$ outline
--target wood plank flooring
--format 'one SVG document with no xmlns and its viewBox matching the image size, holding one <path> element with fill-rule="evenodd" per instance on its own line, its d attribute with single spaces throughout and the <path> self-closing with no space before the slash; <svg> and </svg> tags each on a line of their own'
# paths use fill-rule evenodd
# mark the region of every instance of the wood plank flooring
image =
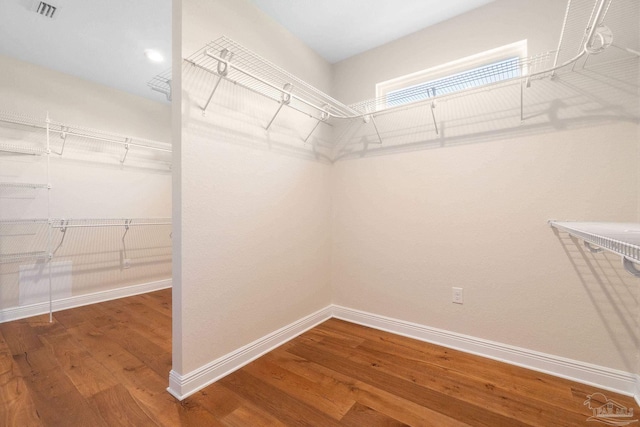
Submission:
<svg viewBox="0 0 640 427">
<path fill-rule="evenodd" d="M 333 319 L 322 324 L 181 402 L 177 401 L 166 392 L 171 362 L 171 290 L 157 292 L 54 313 L 53 324 L 44 316 L 0 324 L 0 426 L 328 426 L 372 427 L 377 426 L 593 426 L 607 424 L 587 420 L 594 412 L 583 404 L 589 395 L 597 392 L 632 410 L 640 419 L 640 410 L 631 398 L 547 375 Z"/>
</svg>

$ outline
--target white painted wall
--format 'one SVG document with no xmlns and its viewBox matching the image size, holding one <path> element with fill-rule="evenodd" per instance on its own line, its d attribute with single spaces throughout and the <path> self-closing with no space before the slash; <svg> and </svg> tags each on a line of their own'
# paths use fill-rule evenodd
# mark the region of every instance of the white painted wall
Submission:
<svg viewBox="0 0 640 427">
<path fill-rule="evenodd" d="M 0 108 L 4 111 L 14 111 L 38 117 L 49 111 L 52 119 L 125 135 L 144 138 L 170 143 L 170 105 L 165 102 L 155 102 L 120 91 L 14 59 L 2 56 L 0 59 L 4 76 L 0 84 L 3 96 L 0 100 Z"/>
<path fill-rule="evenodd" d="M 374 96 L 375 83 L 521 40 L 528 40 L 530 54 L 556 49 L 565 3 L 550 0 L 513 2 L 502 0 L 331 67 L 247 1 L 184 0 L 174 3 L 175 64 L 180 68 L 182 89 L 174 95 L 175 117 L 181 131 L 175 134 L 174 217 L 174 373 L 184 380 L 215 361 L 333 302 L 351 308 L 628 372 L 634 371 L 637 360 L 637 280 L 625 275 L 615 256 L 589 254 L 565 235 L 556 235 L 547 224 L 548 219 L 637 221 L 639 201 L 637 98 L 593 83 L 593 76 L 535 83 L 526 93 L 525 125 L 519 126 L 519 88 L 439 104 L 436 110 L 442 131 L 436 140 L 420 141 L 421 125 L 410 130 L 411 136 L 393 134 L 380 118 L 385 143 L 378 149 L 360 147 L 332 166 L 310 158 L 308 150 L 297 148 L 307 121 L 286 112 L 277 119 L 288 125 L 265 133 L 264 126 L 276 108 L 258 96 L 222 83 L 205 118 L 201 110 L 215 79 L 181 61 L 209 41 L 224 34 L 344 102 L 354 102 Z M 451 304 L 451 286 L 464 287 L 465 305 Z M 475 104 L 489 101 L 487 113 Z M 472 114 L 472 124 L 460 119 Z"/>
<path fill-rule="evenodd" d="M 182 132 L 175 158 L 181 173 L 174 177 L 174 191 L 181 207 L 174 211 L 175 231 L 173 372 L 183 375 L 328 305 L 330 301 L 330 247 L 331 165 L 315 160 L 298 136 L 281 133 L 276 126 L 268 135 L 264 127 L 277 106 L 250 94 L 236 95 L 239 88 L 222 85 L 205 118 L 200 110 L 208 94 L 202 88 L 213 87 L 207 76 L 186 66 L 182 71 Z M 183 0 L 181 10 L 182 55 L 186 57 L 221 35 L 226 35 L 290 72 L 326 91 L 331 85 L 331 68 L 326 62 L 245 0 Z M 283 111 L 282 120 L 302 126 L 301 132 L 308 132 L 314 123 Z"/>
<path fill-rule="evenodd" d="M 159 156 L 156 161 L 144 161 L 132 150 L 130 160 L 122 167 L 119 162 L 124 148 L 104 143 L 87 141 L 80 143 L 69 137 L 63 156 L 52 154 L 50 172 L 51 194 L 50 215 L 54 218 L 130 218 L 171 216 L 171 172 L 168 166 L 169 156 Z M 3 77 L 0 82 L 0 110 L 44 119 L 47 113 L 55 121 L 127 136 L 154 140 L 166 143 L 170 142 L 170 104 L 152 101 L 108 88 L 67 75 L 6 57 L 0 57 L 0 67 Z M 168 226 L 160 229 L 141 228 L 131 229 L 126 241 L 131 268 L 123 270 L 121 260 L 123 229 L 77 229 L 69 231 L 62 245 L 55 254 L 55 261 L 72 261 L 72 296 L 83 295 L 171 278 L 171 243 Z M 0 219 L 47 218 L 46 190 L 35 191 L 0 189 Z M 46 156 L 29 156 L 0 153 L 0 182 L 46 182 Z M 16 307 L 19 299 L 18 275 L 19 263 L 0 264 L 0 309 Z M 16 143 L 30 133 L 21 128 L 8 131 L 0 130 L 0 143 L 10 140 Z M 13 238 L 3 236 L 3 250 L 10 252 L 19 248 Z M 60 139 L 56 136 L 51 143 L 56 149 L 60 149 Z M 57 245 L 61 239 L 61 233 L 55 232 L 53 242 Z M 43 147 L 45 134 L 41 131 L 37 136 Z M 42 231 L 38 228 L 36 238 L 42 240 Z"/>
<path fill-rule="evenodd" d="M 465 100 L 444 103 L 436 108 L 445 136 L 432 143 L 397 146 L 394 151 L 360 152 L 362 158 L 337 162 L 334 166 L 332 295 L 335 304 L 629 372 L 635 371 L 638 335 L 638 280 L 623 272 L 618 257 L 589 253 L 564 235 L 557 236 L 546 224 L 547 219 L 617 221 L 638 221 L 638 125 L 621 110 L 618 115 L 608 108 L 621 100 L 606 98 L 610 87 L 591 84 L 590 89 L 559 100 L 574 82 L 566 80 L 555 83 L 532 84 L 530 108 L 545 113 L 519 126 L 519 119 L 503 132 L 485 132 L 486 122 L 474 115 L 482 108 Z M 499 1 L 382 47 L 336 64 L 333 96 L 347 102 L 374 97 L 375 83 L 522 39 L 528 39 L 530 55 L 556 47 L 565 1 Z M 456 110 L 473 118 L 459 135 L 448 139 L 446 129 L 462 125 L 449 116 Z M 451 303 L 452 286 L 464 288 L 465 304 L 455 305 Z M 561 108 L 557 118 L 552 113 L 559 102 L 575 103 L 574 108 Z M 501 94 L 484 95 L 486 100 L 495 101 Z M 508 111 L 516 119 L 520 111 Z"/>
</svg>

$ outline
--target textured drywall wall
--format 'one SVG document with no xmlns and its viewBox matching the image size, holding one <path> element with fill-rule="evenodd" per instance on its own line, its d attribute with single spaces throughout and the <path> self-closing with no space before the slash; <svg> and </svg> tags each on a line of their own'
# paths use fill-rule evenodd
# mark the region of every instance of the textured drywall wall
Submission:
<svg viewBox="0 0 640 427">
<path fill-rule="evenodd" d="M 629 371 L 635 358 L 637 280 L 622 271 L 618 257 L 590 253 L 565 235 L 557 236 L 545 222 L 550 218 L 633 222 L 636 215 L 635 189 L 624 181 L 636 181 L 635 126 L 626 124 L 543 135 L 340 162 L 335 165 L 334 210 L 333 297 L 336 304 L 486 339 Z M 464 305 L 452 304 L 452 287 L 464 288 Z"/>
<path fill-rule="evenodd" d="M 40 118 L 48 111 L 52 119 L 110 132 L 170 143 L 170 105 L 165 102 L 156 102 L 71 76 L 7 57 L 0 56 L 3 77 L 0 86 L 3 95 L 0 101 L 0 108 L 4 111 L 14 111 Z M 158 93 L 158 99 L 162 100 L 165 96 Z"/>
<path fill-rule="evenodd" d="M 302 126 L 301 134 L 310 131 L 313 122 L 284 110 L 268 134 L 264 128 L 278 105 L 270 101 L 265 105 L 261 97 L 223 81 L 204 118 L 201 109 L 214 83 L 206 73 L 185 64 L 182 81 L 182 130 L 178 161 L 181 172 L 174 182 L 174 191 L 179 191 L 182 203 L 175 230 L 181 243 L 176 259 L 174 283 L 174 302 L 181 305 L 174 310 L 174 372 L 185 374 L 328 305 L 330 301 L 329 269 L 330 253 L 330 164 L 316 160 L 301 138 L 281 133 L 280 121 Z M 331 84 L 331 68 L 326 62 L 245 0 L 182 0 L 182 56 L 187 57 L 210 41 L 225 34 L 269 60 L 321 88 L 328 89 Z"/>
<path fill-rule="evenodd" d="M 637 81 L 637 61 L 627 69 L 600 71 L 588 67 L 571 78 L 562 75 L 555 81 L 535 82 L 525 92 L 525 123 L 519 124 L 519 87 L 438 103 L 435 110 L 441 133 L 436 137 L 426 108 L 412 144 L 393 141 L 406 136 L 379 121 L 383 146 L 351 144 L 351 159 L 334 164 L 332 281 L 334 303 L 352 308 L 630 372 L 636 368 L 638 333 L 638 280 L 622 270 L 619 257 L 591 253 L 564 234 L 557 235 L 545 222 L 550 219 L 593 221 L 638 221 L 638 175 L 637 92 L 630 92 L 629 75 L 614 78 L 615 72 L 631 72 L 631 81 Z M 523 39 L 528 39 L 530 55 L 555 48 L 563 16 L 564 1 L 498 1 L 398 41 L 336 64 L 333 96 L 347 102 L 374 97 L 375 83 Z M 452 304 L 452 287 L 464 288 L 464 305 Z M 418 132 L 423 132 L 430 140 L 421 141 Z"/>
</svg>

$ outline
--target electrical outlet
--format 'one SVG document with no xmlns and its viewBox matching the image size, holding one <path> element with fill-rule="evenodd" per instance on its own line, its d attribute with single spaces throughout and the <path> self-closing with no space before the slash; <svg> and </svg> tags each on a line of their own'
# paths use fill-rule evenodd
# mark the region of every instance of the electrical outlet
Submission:
<svg viewBox="0 0 640 427">
<path fill-rule="evenodd" d="M 123 268 L 126 269 L 130 268 L 131 266 L 131 260 L 129 259 L 124 259 L 123 262 Z"/>
<path fill-rule="evenodd" d="M 463 289 L 458 287 L 453 287 L 452 290 L 452 302 L 458 304 L 463 304 Z"/>
</svg>

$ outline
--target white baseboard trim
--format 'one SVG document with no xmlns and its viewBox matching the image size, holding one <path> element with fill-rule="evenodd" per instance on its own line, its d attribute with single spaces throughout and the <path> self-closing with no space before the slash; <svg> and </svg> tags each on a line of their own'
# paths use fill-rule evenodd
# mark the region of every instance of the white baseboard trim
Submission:
<svg viewBox="0 0 640 427">
<path fill-rule="evenodd" d="M 630 396 L 636 396 L 637 401 L 640 394 L 640 386 L 639 377 L 634 374 L 518 347 L 465 335 L 404 321 L 335 305 L 332 308 L 333 317 L 354 323 L 435 344 L 545 373 Z"/>
<path fill-rule="evenodd" d="M 183 400 L 194 393 L 242 367 L 268 352 L 332 317 L 331 307 L 329 306 L 284 327 L 213 361 L 195 370 L 183 375 L 171 370 L 169 377 L 169 386 L 167 391 L 179 400 Z"/>
<path fill-rule="evenodd" d="M 640 405 L 640 376 L 626 372 L 496 342 L 378 315 L 335 305 L 331 305 L 321 310 L 276 331 L 191 372 L 181 375 L 173 370 L 170 372 L 168 392 L 181 401 L 196 392 L 249 363 L 262 355 L 292 339 L 322 322 L 333 317 L 350 322 L 454 349 L 578 382 L 622 394 L 635 397 Z"/>
<path fill-rule="evenodd" d="M 68 309 L 107 301 L 136 295 L 155 291 L 172 287 L 172 279 L 167 279 L 158 281 L 124 287 L 87 294 L 69 297 L 52 301 L 52 311 L 55 312 Z M 31 317 L 43 314 L 49 313 L 49 301 L 18 307 L 13 307 L 0 310 L 0 323 Z"/>
</svg>

